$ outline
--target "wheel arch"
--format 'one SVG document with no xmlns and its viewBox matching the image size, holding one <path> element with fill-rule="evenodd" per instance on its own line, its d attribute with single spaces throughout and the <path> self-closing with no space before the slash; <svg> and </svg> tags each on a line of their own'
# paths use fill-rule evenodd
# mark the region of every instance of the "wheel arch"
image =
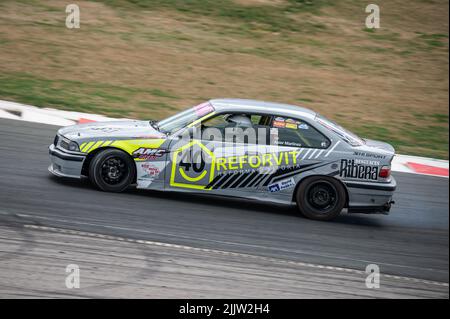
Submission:
<svg viewBox="0 0 450 319">
<path fill-rule="evenodd" d="M 81 171 L 81 175 L 88 177 L 89 177 L 89 167 L 91 162 L 95 157 L 97 154 L 105 150 L 112 149 L 121 151 L 126 154 L 132 159 L 134 164 L 136 165 L 136 164 L 134 160 L 130 154 L 124 150 L 120 148 L 116 147 L 108 146 L 106 147 L 101 147 L 94 150 L 87 155 L 83 163 L 82 169 Z M 136 167 L 135 174 L 133 178 L 133 183 L 136 183 L 137 177 L 137 166 Z"/>
</svg>

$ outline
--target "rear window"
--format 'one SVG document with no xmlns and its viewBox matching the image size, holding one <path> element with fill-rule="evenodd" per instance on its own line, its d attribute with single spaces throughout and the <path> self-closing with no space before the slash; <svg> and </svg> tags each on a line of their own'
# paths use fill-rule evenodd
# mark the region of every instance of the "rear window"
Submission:
<svg viewBox="0 0 450 319">
<path fill-rule="evenodd" d="M 330 120 L 319 114 L 318 113 L 315 119 L 317 123 L 318 123 L 330 131 L 331 131 L 338 135 L 345 141 L 349 144 L 353 146 L 360 146 L 365 144 L 364 140 L 357 136 L 357 135 L 342 127 L 336 123 Z"/>
</svg>

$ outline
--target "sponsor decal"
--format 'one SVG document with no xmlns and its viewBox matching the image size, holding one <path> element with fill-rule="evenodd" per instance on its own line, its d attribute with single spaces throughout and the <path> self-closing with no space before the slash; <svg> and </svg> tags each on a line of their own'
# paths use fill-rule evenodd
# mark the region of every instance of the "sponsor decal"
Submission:
<svg viewBox="0 0 450 319">
<path fill-rule="evenodd" d="M 254 169 L 262 167 L 283 166 L 292 165 L 297 165 L 297 156 L 299 152 L 298 150 L 294 150 L 290 151 L 286 151 L 277 153 L 269 153 L 254 155 L 246 155 L 226 157 L 216 158 L 216 168 L 218 172 L 220 171 L 241 170 L 245 167 L 248 167 Z"/>
<path fill-rule="evenodd" d="M 268 185 L 268 189 L 270 193 L 276 192 L 294 187 L 295 186 L 295 182 L 294 178 L 291 177 L 291 178 L 284 180 Z"/>
<path fill-rule="evenodd" d="M 273 123 L 273 127 L 281 128 L 285 128 L 286 124 L 285 121 L 278 121 L 274 120 Z"/>
<path fill-rule="evenodd" d="M 302 144 L 300 143 L 289 141 L 277 141 L 277 145 L 284 146 L 298 147 L 302 147 Z"/>
<path fill-rule="evenodd" d="M 377 159 L 385 159 L 386 157 L 386 155 L 378 154 L 369 153 L 365 152 L 355 151 L 354 154 L 355 156 L 362 157 L 367 157 Z"/>
<path fill-rule="evenodd" d="M 302 123 L 298 125 L 299 130 L 300 129 L 304 129 L 305 130 L 309 129 L 309 127 L 306 123 Z"/>
<path fill-rule="evenodd" d="M 160 171 L 160 168 L 150 163 L 143 163 L 141 166 L 145 175 L 141 177 L 144 178 L 153 178 L 159 175 Z"/>
<path fill-rule="evenodd" d="M 170 186 L 197 189 L 204 189 L 210 183 L 211 183 L 214 177 L 215 165 L 215 156 L 213 152 L 208 149 L 205 145 L 196 140 L 194 140 L 189 143 L 181 147 L 174 152 L 172 156 L 172 166 L 170 178 Z"/>
<path fill-rule="evenodd" d="M 307 129 L 309 128 L 308 125 L 297 120 L 291 119 L 287 119 L 280 117 L 276 117 L 273 122 L 272 125 L 273 127 L 280 128 L 294 129 L 295 130 L 300 128 L 303 129 Z"/>
<path fill-rule="evenodd" d="M 152 160 L 160 157 L 164 155 L 167 151 L 162 149 L 141 148 L 140 148 L 136 150 L 132 153 L 132 154 L 134 158 L 144 160 Z"/>
<path fill-rule="evenodd" d="M 366 162 L 363 160 L 354 160 L 342 159 L 340 165 L 339 176 L 346 178 L 351 178 L 367 180 L 378 180 L 379 167 L 374 165 L 366 165 Z"/>
<path fill-rule="evenodd" d="M 355 163 L 358 164 L 366 165 L 379 166 L 380 164 L 380 162 L 376 160 L 359 159 L 355 159 Z"/>
<path fill-rule="evenodd" d="M 289 129 L 297 129 L 298 127 L 296 123 L 289 123 L 287 121 L 285 127 Z"/>
<path fill-rule="evenodd" d="M 157 161 L 153 162 L 137 162 L 137 188 L 149 188 L 158 177 L 164 169 L 166 164 L 165 161 Z"/>
</svg>

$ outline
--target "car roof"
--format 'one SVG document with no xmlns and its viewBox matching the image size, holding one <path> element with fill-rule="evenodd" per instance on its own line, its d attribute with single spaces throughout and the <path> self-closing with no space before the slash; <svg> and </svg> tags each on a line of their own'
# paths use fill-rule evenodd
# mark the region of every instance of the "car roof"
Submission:
<svg viewBox="0 0 450 319">
<path fill-rule="evenodd" d="M 317 113 L 311 110 L 306 108 L 288 104 L 270 102 L 247 99 L 214 99 L 209 101 L 215 109 L 216 111 L 221 112 L 229 111 L 236 112 L 252 112 L 260 114 L 264 114 L 277 115 L 289 117 L 305 117 L 310 119 L 314 119 Z"/>
</svg>

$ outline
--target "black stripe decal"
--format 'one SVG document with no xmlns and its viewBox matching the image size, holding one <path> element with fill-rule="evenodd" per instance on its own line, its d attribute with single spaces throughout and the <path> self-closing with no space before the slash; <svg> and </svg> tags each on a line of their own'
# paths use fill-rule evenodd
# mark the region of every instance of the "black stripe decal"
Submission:
<svg viewBox="0 0 450 319">
<path fill-rule="evenodd" d="M 233 175 L 231 174 L 224 174 L 224 178 L 221 179 L 217 184 L 212 187 L 213 189 L 217 189 L 227 181 L 225 180 L 227 180 Z"/>
<path fill-rule="evenodd" d="M 261 174 L 259 175 L 254 179 L 253 180 L 247 187 L 253 187 L 251 186 L 255 185 L 255 183 L 261 180 L 266 176 L 262 174 Z"/>
<path fill-rule="evenodd" d="M 232 178 L 227 181 L 223 186 L 224 187 L 220 187 L 223 189 L 227 188 L 237 179 L 242 175 L 242 171 L 241 173 L 234 173 L 229 175 L 232 175 Z"/>
<path fill-rule="evenodd" d="M 252 172 L 249 176 L 242 184 L 241 186 L 240 184 L 241 189 L 242 187 L 246 187 L 246 186 L 254 177 L 254 176 L 258 174 L 258 171 L 253 171 L 255 172 Z"/>
<path fill-rule="evenodd" d="M 243 173 L 241 177 L 234 183 L 229 187 L 231 188 L 235 188 L 246 178 L 251 174 L 248 171 L 247 173 Z"/>
<path fill-rule="evenodd" d="M 252 187 L 258 187 L 261 182 L 267 177 L 267 179 L 269 179 L 271 175 L 267 174 L 262 174 L 263 177 Z"/>
<path fill-rule="evenodd" d="M 224 176 L 222 175 L 217 175 L 206 187 L 205 185 L 205 189 L 209 189 L 210 188 L 216 183 Z"/>
</svg>

